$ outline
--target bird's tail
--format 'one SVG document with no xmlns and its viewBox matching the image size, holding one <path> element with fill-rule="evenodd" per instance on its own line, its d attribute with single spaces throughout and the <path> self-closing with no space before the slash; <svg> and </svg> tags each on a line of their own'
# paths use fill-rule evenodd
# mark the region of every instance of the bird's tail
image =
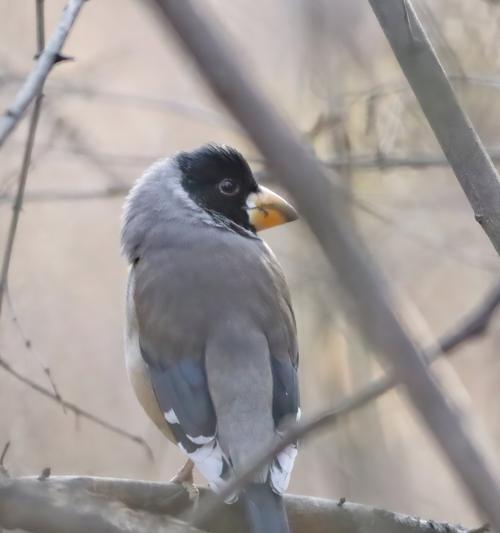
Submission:
<svg viewBox="0 0 500 533">
<path fill-rule="evenodd" d="M 242 501 L 251 533 L 290 533 L 287 517 L 282 498 L 281 496 L 273 492 L 269 484 L 257 483 L 253 483 L 246 487 L 240 497 Z"/>
</svg>

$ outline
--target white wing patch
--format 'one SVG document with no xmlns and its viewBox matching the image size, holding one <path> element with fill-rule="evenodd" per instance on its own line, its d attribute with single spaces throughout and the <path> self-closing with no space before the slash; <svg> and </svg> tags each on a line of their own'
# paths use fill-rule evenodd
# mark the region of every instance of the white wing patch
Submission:
<svg viewBox="0 0 500 533">
<path fill-rule="evenodd" d="M 274 459 L 270 468 L 269 480 L 273 491 L 280 495 L 284 493 L 288 487 L 298 450 L 297 442 L 295 442 L 284 448 Z M 295 418 L 297 423 L 301 417 L 301 410 L 299 406 Z"/>
<path fill-rule="evenodd" d="M 273 491 L 281 495 L 288 487 L 291 475 L 291 474 L 298 451 L 297 444 L 294 443 L 286 447 L 276 456 L 271 465 L 269 478 Z"/>
<path fill-rule="evenodd" d="M 202 435 L 195 437 L 189 436 L 191 435 L 186 435 L 189 440 L 194 443 L 200 445 L 207 444 L 211 442 L 215 439 L 215 435 L 210 436 L 206 436 Z"/>
<path fill-rule="evenodd" d="M 211 489 L 218 494 L 225 487 L 230 477 L 230 462 L 224 453 L 217 440 L 216 435 L 208 436 L 201 435 L 195 437 L 184 434 L 190 442 L 198 446 L 194 451 L 188 451 L 182 443 L 178 442 L 178 448 L 192 460 L 199 471 L 208 482 Z M 274 492 L 281 495 L 288 487 L 296 456 L 298 452 L 297 444 L 293 443 L 284 448 L 274 459 L 270 467 L 269 476 L 269 482 Z M 163 414 L 168 424 L 180 424 L 174 411 L 171 409 Z M 227 498 L 226 503 L 232 503 L 237 500 L 237 494 Z M 300 419 L 300 407 L 296 415 L 296 420 Z"/>
<path fill-rule="evenodd" d="M 178 448 L 191 459 L 199 471 L 208 482 L 209 486 L 214 492 L 219 493 L 223 488 L 227 482 L 229 472 L 228 471 L 230 463 L 225 455 L 216 438 L 216 435 L 208 436 L 201 435 L 195 437 L 185 434 L 188 440 L 198 446 L 192 451 L 188 451 L 181 441 L 177 443 Z M 164 413 L 166 421 L 170 424 L 179 424 L 179 420 L 172 408 Z M 225 503 L 232 503 L 236 498 L 231 496 Z"/>
<path fill-rule="evenodd" d="M 166 420 L 169 424 L 179 424 L 179 420 L 178 420 L 177 416 L 173 410 L 174 409 L 171 409 L 164 413 L 164 416 Z"/>
</svg>

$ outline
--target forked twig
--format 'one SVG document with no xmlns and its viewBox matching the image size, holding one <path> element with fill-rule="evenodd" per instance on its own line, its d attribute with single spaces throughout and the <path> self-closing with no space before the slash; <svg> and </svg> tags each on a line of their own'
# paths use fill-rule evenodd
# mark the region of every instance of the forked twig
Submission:
<svg viewBox="0 0 500 533">
<path fill-rule="evenodd" d="M 24 114 L 30 103 L 40 94 L 44 83 L 52 68 L 55 63 L 62 58 L 61 54 L 61 50 L 64 44 L 85 0 L 69 0 L 63 11 L 61 18 L 54 32 L 38 58 L 36 63 L 33 69 L 25 80 L 21 88 L 17 93 L 14 101 L 4 114 L 0 121 L 0 147 L 2 146 L 9 135 L 16 127 Z"/>
<path fill-rule="evenodd" d="M 86 419 L 112 432 L 130 440 L 138 444 L 144 448 L 150 460 L 154 459 L 153 453 L 150 447 L 142 437 L 133 434 L 98 417 L 74 404 L 63 399 L 58 398 L 55 394 L 48 389 L 40 385 L 13 369 L 11 365 L 0 356 L 0 367 L 9 374 L 35 391 L 52 400 L 63 405 L 67 409 L 76 415 Z"/>
</svg>

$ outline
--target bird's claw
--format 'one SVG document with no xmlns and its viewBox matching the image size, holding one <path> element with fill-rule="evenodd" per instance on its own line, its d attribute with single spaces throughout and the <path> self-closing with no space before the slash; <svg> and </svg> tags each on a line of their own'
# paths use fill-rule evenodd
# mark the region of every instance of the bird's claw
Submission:
<svg viewBox="0 0 500 533">
<path fill-rule="evenodd" d="M 188 494 L 189 499 L 191 502 L 195 502 L 198 500 L 199 496 L 199 490 L 197 486 L 192 482 L 188 481 L 183 481 L 179 484 L 181 484 Z"/>
<path fill-rule="evenodd" d="M 188 494 L 190 501 L 197 501 L 199 495 L 199 491 L 194 483 L 193 474 L 194 463 L 190 460 L 188 460 L 178 473 L 169 481 L 171 482 L 180 485 L 185 489 Z"/>
</svg>

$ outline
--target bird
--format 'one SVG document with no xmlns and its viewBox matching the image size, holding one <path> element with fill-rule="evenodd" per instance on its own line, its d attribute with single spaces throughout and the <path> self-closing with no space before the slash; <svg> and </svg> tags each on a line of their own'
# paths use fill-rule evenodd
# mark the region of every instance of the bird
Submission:
<svg viewBox="0 0 500 533">
<path fill-rule="evenodd" d="M 161 432 L 187 456 L 188 462 L 175 479 L 192 481 L 193 464 L 215 492 L 221 492 L 230 480 L 245 471 L 252 461 L 271 447 L 289 426 L 299 420 L 298 351 L 296 323 L 286 279 L 275 255 L 259 235 L 260 231 L 296 220 L 298 215 L 294 207 L 280 196 L 258 182 L 247 161 L 239 151 L 226 145 L 208 144 L 190 151 L 182 151 L 156 162 L 135 182 L 126 199 L 123 211 L 121 236 L 122 250 L 129 264 L 126 303 L 125 357 L 128 374 L 140 404 Z M 251 533 L 290 533 L 282 496 L 288 485 L 297 452 L 297 442 L 287 446 L 254 475 L 250 483 L 226 502 L 241 499 Z"/>
</svg>

